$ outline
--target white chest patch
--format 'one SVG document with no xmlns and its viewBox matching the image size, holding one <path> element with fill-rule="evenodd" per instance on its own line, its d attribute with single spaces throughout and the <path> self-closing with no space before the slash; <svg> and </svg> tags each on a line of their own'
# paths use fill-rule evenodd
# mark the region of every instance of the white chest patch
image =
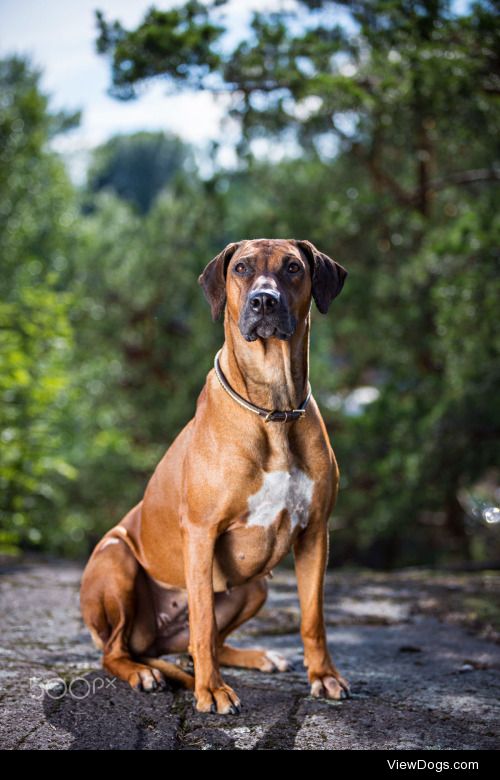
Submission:
<svg viewBox="0 0 500 780">
<path fill-rule="evenodd" d="M 255 526 L 268 527 L 275 521 L 276 517 L 282 510 L 287 509 L 290 517 L 291 532 L 299 525 L 302 529 L 307 525 L 310 505 L 313 493 L 314 481 L 299 469 L 293 468 L 291 472 L 279 471 L 265 473 L 263 483 L 258 492 L 249 497 L 248 501 L 249 513 L 246 526 Z"/>
</svg>

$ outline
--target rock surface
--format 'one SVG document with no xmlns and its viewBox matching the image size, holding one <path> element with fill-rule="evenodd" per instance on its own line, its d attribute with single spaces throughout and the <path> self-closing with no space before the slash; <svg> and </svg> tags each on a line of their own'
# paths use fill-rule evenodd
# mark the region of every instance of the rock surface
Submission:
<svg viewBox="0 0 500 780">
<path fill-rule="evenodd" d="M 0 581 L 1 612 L 1 680 L 0 747 L 11 749 L 281 749 L 461 749 L 499 748 L 500 716 L 500 651 L 497 620 L 500 585 L 498 574 L 453 575 L 407 570 L 388 575 L 363 572 L 329 573 L 326 585 L 326 614 L 329 644 L 338 667 L 351 683 L 353 697 L 342 703 L 311 699 L 302 662 L 298 625 L 299 615 L 293 571 L 282 569 L 271 583 L 269 600 L 260 615 L 234 635 L 235 645 L 258 645 L 281 651 L 296 662 L 294 672 L 266 674 L 244 670 L 225 670 L 225 678 L 237 691 L 244 705 L 240 717 L 196 714 L 190 693 L 172 688 L 153 694 L 139 694 L 100 671 L 100 656 L 94 649 L 79 614 L 78 591 L 81 567 L 67 562 L 28 561 L 3 565 Z"/>
</svg>

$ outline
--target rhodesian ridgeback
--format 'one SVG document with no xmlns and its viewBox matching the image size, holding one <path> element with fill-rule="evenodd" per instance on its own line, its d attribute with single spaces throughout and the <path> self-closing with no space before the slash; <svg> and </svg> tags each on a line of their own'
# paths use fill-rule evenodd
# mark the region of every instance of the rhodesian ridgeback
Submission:
<svg viewBox="0 0 500 780">
<path fill-rule="evenodd" d="M 284 672 L 290 666 L 283 655 L 260 648 L 242 649 L 226 644 L 228 635 L 257 613 L 267 598 L 266 576 L 293 547 L 301 613 L 301 633 L 312 695 L 338 699 L 348 696 L 349 687 L 332 662 L 327 645 L 323 613 L 323 585 L 328 553 L 328 521 L 337 496 L 339 471 L 320 412 L 310 390 L 308 375 L 311 298 L 324 315 L 341 290 L 348 272 L 308 241 L 259 239 L 231 243 L 207 265 L 199 279 L 216 320 L 224 312 L 225 339 L 197 401 L 196 412 L 171 445 L 152 476 L 142 500 L 97 544 L 85 569 L 81 587 L 81 612 L 96 645 L 103 651 L 103 668 L 144 692 L 164 687 L 166 678 L 174 679 L 195 692 L 196 707 L 200 712 L 237 713 L 241 707 L 238 695 L 222 680 L 221 665 Z M 188 651 L 194 662 L 194 677 L 176 664 L 158 656 Z"/>
</svg>

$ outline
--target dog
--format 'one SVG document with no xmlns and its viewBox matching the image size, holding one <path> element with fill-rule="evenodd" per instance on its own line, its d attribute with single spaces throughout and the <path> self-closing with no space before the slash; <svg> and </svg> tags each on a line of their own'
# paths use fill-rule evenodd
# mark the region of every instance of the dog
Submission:
<svg viewBox="0 0 500 780">
<path fill-rule="evenodd" d="M 141 501 L 98 542 L 84 571 L 81 586 L 81 613 L 97 647 L 103 651 L 103 668 L 143 692 L 164 687 L 166 679 L 175 680 L 194 692 L 197 711 L 238 714 L 241 704 L 236 692 L 224 681 L 220 670 L 224 665 L 265 671 L 286 671 L 290 665 L 283 655 L 260 648 L 242 649 L 227 644 L 227 636 L 257 613 L 266 600 L 268 575 L 293 547 L 301 613 L 301 633 L 312 696 L 342 699 L 349 695 L 349 685 L 334 666 L 328 651 L 323 613 L 323 584 L 328 555 L 328 520 L 337 497 L 339 472 L 324 423 L 310 389 L 308 375 L 310 316 L 312 298 L 323 315 L 342 288 L 348 271 L 306 240 L 258 239 L 231 243 L 208 264 L 199 278 L 215 320 L 224 313 L 225 340 L 197 400 L 195 415 L 178 435 L 155 470 Z M 193 656 L 194 674 L 158 656 L 185 652 Z"/>
</svg>

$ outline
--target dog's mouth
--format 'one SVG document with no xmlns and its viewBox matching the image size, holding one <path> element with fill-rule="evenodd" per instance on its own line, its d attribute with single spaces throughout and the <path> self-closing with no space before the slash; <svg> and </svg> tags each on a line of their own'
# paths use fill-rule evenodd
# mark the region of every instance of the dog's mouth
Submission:
<svg viewBox="0 0 500 780">
<path fill-rule="evenodd" d="M 282 340 L 288 340 L 295 333 L 296 322 L 294 316 L 287 316 L 286 318 L 264 317 L 256 321 L 251 321 L 244 317 L 240 318 L 240 331 L 245 339 L 249 342 L 255 341 L 259 338 L 263 339 L 276 338 Z"/>
</svg>

